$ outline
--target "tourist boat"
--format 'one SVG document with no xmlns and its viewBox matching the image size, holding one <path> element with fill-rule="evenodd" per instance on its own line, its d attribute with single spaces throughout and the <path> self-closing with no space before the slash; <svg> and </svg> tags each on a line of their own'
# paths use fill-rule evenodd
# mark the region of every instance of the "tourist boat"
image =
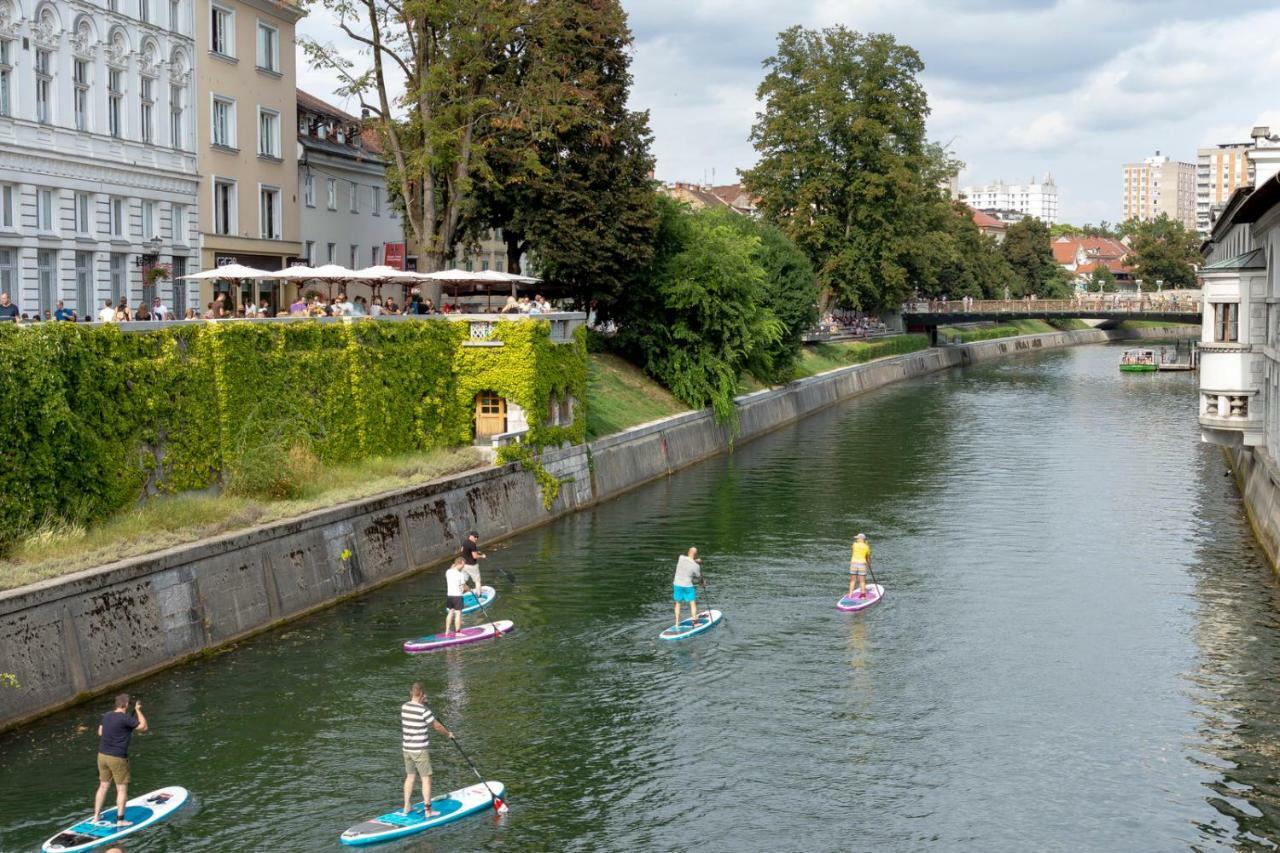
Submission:
<svg viewBox="0 0 1280 853">
<path fill-rule="evenodd" d="M 1154 350 L 1148 349 L 1130 349 L 1123 352 L 1120 359 L 1119 368 L 1121 372 L 1155 372 L 1158 368 L 1159 361 Z"/>
</svg>

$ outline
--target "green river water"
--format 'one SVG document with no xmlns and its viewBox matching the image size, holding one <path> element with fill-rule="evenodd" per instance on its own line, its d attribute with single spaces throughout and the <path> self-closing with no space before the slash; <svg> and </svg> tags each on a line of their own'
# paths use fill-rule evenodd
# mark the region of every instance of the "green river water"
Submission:
<svg viewBox="0 0 1280 853">
<path fill-rule="evenodd" d="M 397 711 L 411 681 L 422 680 L 434 709 L 490 777 L 507 783 L 510 815 L 473 817 L 381 849 L 401 851 L 782 851 L 1274 849 L 1280 841 L 1280 590 L 1255 545 L 1220 453 L 1197 442 L 1194 375 L 1120 375 L 1117 348 L 1096 346 L 1039 354 L 928 377 L 868 394 L 601 506 L 491 547 L 485 579 L 499 589 L 492 615 L 516 621 L 516 633 L 488 644 L 413 658 L 399 650 L 403 639 L 440 630 L 443 587 L 438 568 L 133 686 L 155 730 L 133 739 L 133 794 L 175 783 L 191 788 L 194 800 L 176 818 L 133 837 L 127 851 L 338 851 L 341 829 L 397 805 L 402 777 Z M 95 784 L 93 729 L 110 702 L 100 699 L 0 737 L 0 851 L 25 851 L 87 812 Z M 669 585 L 677 554 L 692 544 L 702 549 L 712 604 L 727 615 L 715 630 L 680 645 L 655 639 L 671 617 Z M 837 613 L 851 537 L 868 533 L 886 600 L 861 615 Z M 431 745 L 438 793 L 475 780 L 441 737 Z"/>
</svg>

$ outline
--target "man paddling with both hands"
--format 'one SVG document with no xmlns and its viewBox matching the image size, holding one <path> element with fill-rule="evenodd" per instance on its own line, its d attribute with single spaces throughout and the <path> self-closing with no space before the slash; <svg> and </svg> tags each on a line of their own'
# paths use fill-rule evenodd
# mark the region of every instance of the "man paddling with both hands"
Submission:
<svg viewBox="0 0 1280 853">
<path fill-rule="evenodd" d="M 459 557 L 455 559 L 445 574 L 446 588 L 446 624 L 444 630 L 445 636 L 450 636 L 455 632 L 461 632 L 461 619 L 464 606 L 464 597 L 470 576 L 466 573 L 463 558 Z M 476 593 L 478 597 L 479 592 L 477 587 Z"/>
<path fill-rule="evenodd" d="M 452 740 L 454 735 L 436 719 L 426 704 L 425 692 L 420 682 L 411 684 L 409 701 L 401 705 L 402 747 L 406 776 L 404 784 L 404 815 L 411 814 L 411 800 L 415 777 L 420 777 L 424 806 L 424 818 L 432 818 L 436 813 L 431 810 L 431 790 L 432 770 L 428 750 L 429 741 L 428 726 Z"/>
<path fill-rule="evenodd" d="M 471 579 L 471 584 L 478 598 L 482 585 L 478 560 L 487 558 L 485 554 L 480 552 L 478 548 L 478 533 L 471 530 L 461 547 L 461 553 L 465 571 Z"/>
<path fill-rule="evenodd" d="M 673 593 L 675 625 L 679 627 L 681 620 L 681 604 L 688 601 L 690 608 L 690 621 L 696 622 L 698 616 L 696 598 L 696 584 L 701 582 L 705 585 L 702 575 L 696 547 L 691 547 L 686 554 L 679 557 L 673 582 Z"/>
</svg>

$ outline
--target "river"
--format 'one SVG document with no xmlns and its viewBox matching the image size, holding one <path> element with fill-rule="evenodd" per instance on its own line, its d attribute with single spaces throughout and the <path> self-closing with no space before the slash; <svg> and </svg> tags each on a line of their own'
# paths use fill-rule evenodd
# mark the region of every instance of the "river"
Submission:
<svg viewBox="0 0 1280 853">
<path fill-rule="evenodd" d="M 387 848 L 398 850 L 762 851 L 1271 849 L 1280 839 L 1280 591 L 1256 546 L 1220 453 L 1197 442 L 1194 375 L 1119 374 L 1116 347 L 1094 346 L 1039 354 L 932 376 L 873 392 L 596 508 L 490 548 L 486 576 L 500 591 L 493 616 L 515 620 L 516 633 L 486 645 L 413 658 L 400 652 L 402 639 L 439 630 L 442 582 L 434 570 L 134 685 L 155 731 L 134 738 L 134 793 L 181 783 L 195 796 L 178 818 L 137 835 L 127 851 L 336 851 L 341 829 L 398 804 L 402 778 L 397 709 L 413 679 L 423 681 L 433 708 L 490 777 L 508 784 L 509 816 L 470 818 Z M 28 850 L 87 811 L 95 784 L 93 728 L 110 701 L 97 700 L 0 737 L 0 851 Z M 655 640 L 671 615 L 669 583 L 676 555 L 691 544 L 702 549 L 712 604 L 727 614 L 721 627 L 681 645 Z M 836 612 L 851 537 L 867 532 L 887 599 L 862 615 Z M 474 781 L 456 751 L 433 738 L 437 793 Z"/>
</svg>

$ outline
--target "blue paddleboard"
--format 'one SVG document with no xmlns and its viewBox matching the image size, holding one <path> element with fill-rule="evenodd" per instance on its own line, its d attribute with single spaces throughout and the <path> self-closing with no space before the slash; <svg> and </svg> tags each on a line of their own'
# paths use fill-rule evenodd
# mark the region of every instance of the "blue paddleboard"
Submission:
<svg viewBox="0 0 1280 853">
<path fill-rule="evenodd" d="M 390 812 L 351 827 L 342 833 L 340 839 L 345 846 L 363 846 L 397 839 L 449 823 L 492 807 L 494 795 L 501 798 L 504 792 L 503 783 L 489 780 L 486 786 L 479 783 L 432 799 L 431 805 L 434 813 L 431 818 L 426 818 L 423 803 L 415 804 L 408 816 L 398 810 Z"/>
<path fill-rule="evenodd" d="M 86 851 L 109 844 L 164 819 L 183 805 L 189 797 L 189 792 L 181 786 L 169 786 L 126 801 L 125 818 L 131 825 L 116 827 L 116 808 L 104 809 L 101 822 L 95 823 L 90 819 L 83 820 L 54 836 L 42 845 L 42 853 L 71 853 L 75 851 Z"/>
<path fill-rule="evenodd" d="M 658 637 L 664 640 L 682 640 L 708 630 L 718 624 L 721 620 L 723 615 L 720 611 L 713 609 L 699 613 L 696 620 L 686 619 L 675 625 L 667 628 Z"/>
<path fill-rule="evenodd" d="M 478 601 L 475 592 L 468 591 L 463 597 L 463 605 L 462 614 L 468 614 L 489 606 L 496 597 L 496 591 L 493 587 L 485 585 L 479 588 L 480 596 Z"/>
</svg>

